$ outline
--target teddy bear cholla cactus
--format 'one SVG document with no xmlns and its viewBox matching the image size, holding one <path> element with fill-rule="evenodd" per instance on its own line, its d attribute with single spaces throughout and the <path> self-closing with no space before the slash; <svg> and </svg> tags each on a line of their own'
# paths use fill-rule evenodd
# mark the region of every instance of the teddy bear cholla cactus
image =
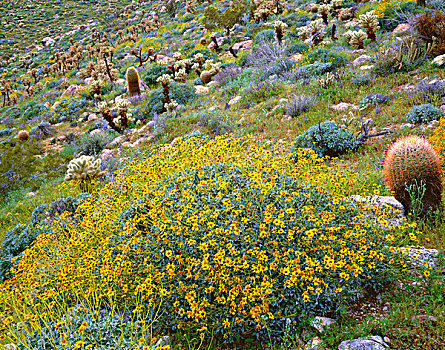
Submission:
<svg viewBox="0 0 445 350">
<path fill-rule="evenodd" d="M 284 34 L 284 32 L 288 27 L 288 25 L 287 24 L 283 22 L 278 20 L 279 21 L 275 21 L 274 26 L 274 27 L 278 42 L 279 42 L 281 45 Z"/>
<path fill-rule="evenodd" d="M 306 25 L 308 26 L 298 28 L 298 34 L 301 40 L 308 45 L 316 45 L 320 44 L 323 40 L 326 27 L 322 19 L 317 19 Z"/>
<path fill-rule="evenodd" d="M 364 41 L 367 37 L 366 33 L 362 30 L 354 31 L 349 30 L 343 34 L 351 45 L 357 45 L 359 49 L 364 49 Z"/>
<path fill-rule="evenodd" d="M 167 74 L 163 74 L 163 75 L 157 78 L 157 82 L 161 83 L 163 90 L 164 102 L 163 100 L 164 104 L 172 102 L 171 101 L 169 95 L 170 87 L 170 83 L 173 82 L 172 78 Z"/>
<path fill-rule="evenodd" d="M 359 16 L 359 25 L 365 29 L 369 40 L 376 41 L 376 33 L 379 28 L 380 30 L 380 26 L 378 24 L 378 19 L 374 12 L 374 10 L 373 10 Z"/>
<path fill-rule="evenodd" d="M 328 23 L 328 15 L 332 10 L 333 9 L 331 5 L 329 4 L 321 4 L 318 8 L 323 20 L 323 22 L 326 26 Z"/>
<path fill-rule="evenodd" d="M 70 161 L 64 181 L 77 180 L 84 181 L 89 180 L 106 174 L 100 170 L 100 166 L 101 162 L 100 159 L 94 160 L 96 159 L 92 156 L 83 155 Z"/>
<path fill-rule="evenodd" d="M 166 103 L 165 102 L 164 107 L 170 115 L 176 116 L 176 110 L 179 105 L 173 98 L 170 103 Z"/>
</svg>

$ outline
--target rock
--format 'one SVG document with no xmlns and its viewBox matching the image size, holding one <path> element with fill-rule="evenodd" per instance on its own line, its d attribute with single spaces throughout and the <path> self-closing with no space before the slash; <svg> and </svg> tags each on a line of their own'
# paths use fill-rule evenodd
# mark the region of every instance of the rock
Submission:
<svg viewBox="0 0 445 350">
<path fill-rule="evenodd" d="M 370 70 L 375 67 L 373 66 L 375 65 L 363 65 L 365 66 L 361 66 L 360 69 L 361 70 Z"/>
<path fill-rule="evenodd" d="M 114 150 L 109 149 L 105 149 L 100 153 L 99 157 L 101 160 L 105 160 L 111 158 L 114 154 L 113 155 L 114 151 Z"/>
<path fill-rule="evenodd" d="M 42 39 L 42 43 L 44 46 L 53 45 L 56 41 L 53 39 L 49 37 L 44 37 L 46 38 Z"/>
<path fill-rule="evenodd" d="M 416 86 L 414 84 L 408 83 L 400 86 L 399 85 L 399 89 L 404 91 L 408 91 L 415 90 L 416 88 Z"/>
<path fill-rule="evenodd" d="M 316 350 L 320 348 L 319 346 L 322 342 L 322 341 L 319 337 L 315 337 L 305 345 L 305 348 L 308 350 Z"/>
<path fill-rule="evenodd" d="M 359 54 L 366 53 L 366 50 L 364 49 L 355 49 L 357 50 L 353 50 L 352 53 L 355 54 Z"/>
<path fill-rule="evenodd" d="M 429 316 L 425 315 L 415 315 L 417 316 L 413 316 L 412 319 L 415 323 L 424 322 L 429 322 L 436 323 L 437 321 L 437 320 L 434 316 L 430 315 Z"/>
<path fill-rule="evenodd" d="M 393 34 L 397 35 L 404 34 L 408 31 L 410 27 L 409 24 L 405 23 L 401 23 L 403 24 L 399 24 L 393 31 Z"/>
<path fill-rule="evenodd" d="M 228 102 L 228 104 L 229 106 L 237 104 L 242 98 L 242 96 L 237 96 L 233 98 Z"/>
<path fill-rule="evenodd" d="M 208 71 L 204 70 L 206 71 L 202 71 L 200 75 L 200 78 L 203 83 L 206 84 L 210 82 L 212 78 L 212 74 Z"/>
<path fill-rule="evenodd" d="M 321 333 L 325 330 L 326 330 L 331 327 L 330 326 L 336 322 L 335 320 L 330 318 L 324 317 L 316 316 L 312 322 L 311 321 L 311 326 L 312 326 L 316 329 Z"/>
<path fill-rule="evenodd" d="M 354 340 L 348 341 L 344 341 L 339 345 L 338 349 L 341 350 L 385 350 L 389 348 L 387 344 L 383 340 L 380 336 L 373 336 L 369 338 L 359 338 Z"/>
<path fill-rule="evenodd" d="M 91 78 L 85 78 L 84 81 L 85 85 L 89 86 L 92 82 L 93 80 L 94 82 L 94 79 L 90 77 Z"/>
<path fill-rule="evenodd" d="M 340 103 L 336 105 L 332 105 L 330 108 L 335 110 L 337 111 L 341 111 L 345 110 L 349 108 L 356 109 L 354 108 L 358 106 L 349 103 L 343 102 Z"/>
<path fill-rule="evenodd" d="M 30 192 L 26 193 L 25 197 L 33 197 L 37 194 L 34 192 Z"/>
<path fill-rule="evenodd" d="M 380 223 L 377 219 L 378 214 L 377 211 L 384 210 L 386 214 L 387 224 L 384 228 L 388 228 L 397 227 L 401 225 L 404 218 L 404 209 L 403 205 L 399 202 L 392 196 L 380 196 L 376 195 L 363 197 L 359 195 L 353 195 L 349 197 L 354 201 L 364 203 L 363 209 L 367 211 L 368 217 L 374 223 L 381 227 Z"/>
<path fill-rule="evenodd" d="M 95 129 L 91 131 L 90 134 L 92 136 L 97 135 L 102 133 L 103 132 L 99 129 Z"/>
<path fill-rule="evenodd" d="M 113 147 L 117 146 L 123 142 L 125 137 L 126 136 L 121 136 L 117 137 L 112 141 L 108 144 L 108 147 Z"/>
<path fill-rule="evenodd" d="M 301 54 L 299 53 L 295 53 L 297 54 L 293 54 L 290 58 L 291 61 L 298 62 L 302 59 L 303 59 L 304 56 Z"/>
<path fill-rule="evenodd" d="M 214 81 L 210 81 L 207 85 L 207 87 L 211 88 L 209 89 L 217 87 L 221 84 L 218 82 Z"/>
<path fill-rule="evenodd" d="M 219 106 L 215 105 L 211 107 L 207 110 L 211 112 L 216 110 L 218 107 Z"/>
<path fill-rule="evenodd" d="M 353 61 L 353 65 L 356 66 L 361 65 L 370 61 L 373 58 L 370 56 L 365 54 L 360 56 Z"/>
<path fill-rule="evenodd" d="M 88 115 L 88 121 L 94 121 L 98 119 L 97 115 L 94 113 L 92 113 Z"/>
<path fill-rule="evenodd" d="M 252 40 L 246 40 L 238 43 L 236 43 L 233 45 L 233 49 L 236 50 L 247 50 L 251 48 L 252 46 Z"/>
<path fill-rule="evenodd" d="M 82 88 L 81 86 L 75 84 L 72 84 L 63 92 L 62 96 L 70 96 L 75 95 L 81 92 Z"/>
<path fill-rule="evenodd" d="M 400 129 L 405 128 L 411 128 L 415 127 L 415 125 L 410 123 L 405 123 L 400 125 Z"/>
<path fill-rule="evenodd" d="M 422 246 L 405 246 L 407 247 L 394 248 L 395 251 L 401 253 L 409 258 L 413 265 L 418 266 L 422 266 L 424 267 L 426 263 L 432 267 L 436 267 L 439 253 L 437 249 L 428 249 Z"/>
<path fill-rule="evenodd" d="M 445 54 L 443 55 L 442 55 L 435 57 L 431 63 L 432 64 L 438 65 L 439 67 L 443 65 L 444 65 L 445 59 Z"/>
<path fill-rule="evenodd" d="M 208 94 L 210 90 L 210 88 L 208 87 L 206 87 L 202 85 L 197 85 L 195 86 L 196 94 L 201 95 Z"/>
<path fill-rule="evenodd" d="M 223 43 L 225 39 L 225 37 L 219 37 L 217 38 L 216 39 L 216 40 L 218 44 L 218 46 L 221 46 Z M 208 49 L 210 49 L 210 50 L 214 48 L 215 47 L 215 43 L 213 41 L 208 45 Z"/>
</svg>

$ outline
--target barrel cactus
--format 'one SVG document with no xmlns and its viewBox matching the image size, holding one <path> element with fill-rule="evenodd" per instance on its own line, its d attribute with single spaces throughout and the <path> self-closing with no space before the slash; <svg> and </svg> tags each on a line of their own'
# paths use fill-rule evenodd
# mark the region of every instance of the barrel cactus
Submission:
<svg viewBox="0 0 445 350">
<path fill-rule="evenodd" d="M 91 178 L 97 177 L 103 175 L 103 172 L 101 172 L 100 167 L 101 162 L 100 159 L 95 160 L 94 156 L 88 156 L 84 155 L 70 161 L 65 178 L 65 181 L 74 180 L 79 180 L 83 181 L 93 179 Z"/>
<path fill-rule="evenodd" d="M 134 67 L 129 67 L 131 68 L 127 69 L 126 76 L 128 93 L 130 97 L 134 96 L 139 95 L 141 94 L 140 87 L 140 80 L 138 72 Z"/>
<path fill-rule="evenodd" d="M 413 188 L 413 186 L 424 186 L 425 191 L 422 198 L 418 198 L 421 202 L 422 206 L 420 216 L 424 217 L 429 212 L 433 212 L 442 208 L 441 200 L 441 196 L 443 188 L 442 183 L 442 160 L 431 144 L 426 139 L 412 135 L 399 140 L 390 147 L 386 154 L 384 162 L 384 172 L 387 183 L 395 198 L 404 205 L 405 214 L 409 213 L 413 208 L 413 204 L 407 188 Z"/>
</svg>

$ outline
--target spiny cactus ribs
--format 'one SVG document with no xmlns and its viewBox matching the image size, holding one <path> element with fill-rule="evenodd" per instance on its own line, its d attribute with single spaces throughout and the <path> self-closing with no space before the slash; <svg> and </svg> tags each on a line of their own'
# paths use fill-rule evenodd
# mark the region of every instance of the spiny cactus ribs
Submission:
<svg viewBox="0 0 445 350">
<path fill-rule="evenodd" d="M 126 73 L 127 85 L 128 93 L 130 97 L 138 95 L 140 95 L 140 80 L 138 72 L 134 67 L 130 67 L 127 71 Z"/>
<path fill-rule="evenodd" d="M 384 162 L 384 172 L 387 183 L 395 198 L 402 203 L 405 209 L 405 214 L 409 213 L 413 207 L 407 187 L 415 185 L 419 186 L 422 182 L 425 186 L 425 192 L 422 201 L 422 210 L 420 214 L 424 218 L 429 212 L 433 212 L 442 208 L 441 197 L 443 188 L 442 181 L 443 172 L 441 167 L 442 161 L 439 155 L 427 140 L 417 136 L 412 135 L 399 140 L 388 149 Z"/>
</svg>

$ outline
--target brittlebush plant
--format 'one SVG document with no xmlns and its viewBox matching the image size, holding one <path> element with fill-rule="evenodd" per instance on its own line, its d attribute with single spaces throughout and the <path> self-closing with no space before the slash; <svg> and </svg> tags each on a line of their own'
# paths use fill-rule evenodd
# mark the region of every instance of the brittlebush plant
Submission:
<svg viewBox="0 0 445 350">
<path fill-rule="evenodd" d="M 154 334 L 176 333 L 200 335 L 201 339 L 218 339 L 225 342 L 247 337 L 261 340 L 281 338 L 286 318 L 296 327 L 309 315 L 320 311 L 335 313 L 344 305 L 360 296 L 365 288 L 378 288 L 407 266 L 400 256 L 393 253 L 393 247 L 417 242 L 412 228 L 406 223 L 397 228 L 387 229 L 388 214 L 378 213 L 375 224 L 360 206 L 347 199 L 357 175 L 331 162 L 330 166 L 310 150 L 301 150 L 296 164 L 286 152 L 268 150 L 249 138 L 241 139 L 225 135 L 212 140 L 195 138 L 181 139 L 169 146 L 154 148 L 143 158 L 130 160 L 116 175 L 116 180 L 106 185 L 80 206 L 76 215 L 63 217 L 24 252 L 12 271 L 14 277 L 1 286 L 0 305 L 5 310 L 15 304 L 15 319 L 20 318 L 26 324 L 39 317 L 39 305 L 48 305 L 46 314 L 50 315 L 53 302 L 63 301 L 70 306 L 92 304 L 91 299 L 96 300 L 96 310 L 105 300 L 119 310 L 120 305 L 147 320 Z M 9 318 L 9 333 L 18 334 Z M 28 309 L 17 305 L 36 306 Z M 5 311 L 3 320 L 10 315 Z"/>
</svg>

